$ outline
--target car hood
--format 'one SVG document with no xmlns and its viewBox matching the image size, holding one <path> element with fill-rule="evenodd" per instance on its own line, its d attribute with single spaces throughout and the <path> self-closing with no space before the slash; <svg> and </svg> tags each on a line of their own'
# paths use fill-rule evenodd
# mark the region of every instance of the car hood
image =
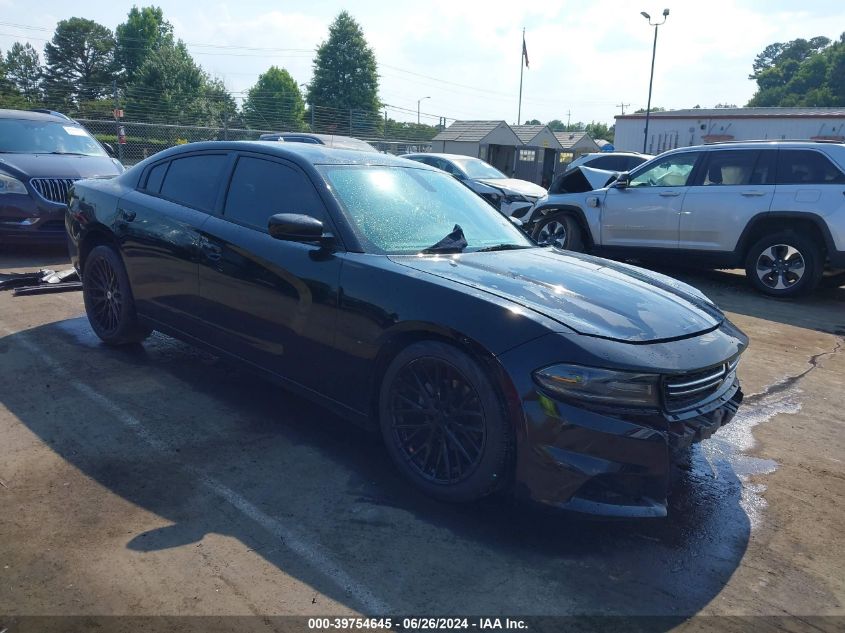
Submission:
<svg viewBox="0 0 845 633">
<path fill-rule="evenodd" d="M 580 334 L 633 343 L 643 343 L 684 338 L 715 329 L 725 317 L 706 297 L 692 287 L 665 276 L 635 267 L 585 255 L 544 248 L 533 248 L 509 251 L 469 253 L 445 256 L 390 256 L 393 261 L 417 270 L 448 279 L 511 301 L 519 307 L 543 315 Z"/>
<path fill-rule="evenodd" d="M 105 156 L 87 156 L 43 154 L 0 154 L 0 169 L 11 172 L 17 176 L 76 179 L 93 177 L 119 175 L 123 171 L 112 158 Z"/>
<path fill-rule="evenodd" d="M 509 178 L 504 179 L 477 179 L 474 181 L 500 189 L 508 193 L 515 193 L 536 198 L 546 194 L 546 190 L 538 185 L 524 180 Z"/>
</svg>

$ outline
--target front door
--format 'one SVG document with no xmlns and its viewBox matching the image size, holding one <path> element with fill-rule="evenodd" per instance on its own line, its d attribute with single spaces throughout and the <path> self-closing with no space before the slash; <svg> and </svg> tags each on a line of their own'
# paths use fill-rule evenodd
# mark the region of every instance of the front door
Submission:
<svg viewBox="0 0 845 633">
<path fill-rule="evenodd" d="M 629 185 L 624 188 L 611 187 L 606 193 L 601 214 L 601 241 L 603 246 L 620 247 L 677 248 L 680 215 L 688 181 L 700 156 L 700 152 L 684 152 L 671 155 L 650 165 L 645 169 L 633 173 Z"/>
<path fill-rule="evenodd" d="M 243 154 L 238 157 L 225 200 L 221 217 L 212 217 L 203 225 L 201 238 L 205 255 L 199 265 L 199 285 L 208 338 L 219 347 L 301 385 L 327 393 L 326 382 L 331 371 L 332 348 L 335 336 L 341 260 L 317 245 L 275 239 L 267 232 L 268 219 L 276 213 L 295 213 L 313 216 L 327 224 L 327 212 L 309 178 L 295 166 L 284 161 L 261 155 Z"/>
</svg>

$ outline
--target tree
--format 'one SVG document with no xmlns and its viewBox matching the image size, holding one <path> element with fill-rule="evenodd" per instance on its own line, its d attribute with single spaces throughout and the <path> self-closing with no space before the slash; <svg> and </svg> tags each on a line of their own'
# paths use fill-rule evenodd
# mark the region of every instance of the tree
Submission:
<svg viewBox="0 0 845 633">
<path fill-rule="evenodd" d="M 532 119 L 530 120 L 526 120 L 524 124 L 525 125 L 542 125 L 541 121 L 537 119 Z"/>
<path fill-rule="evenodd" d="M 591 122 L 585 126 L 585 130 L 588 135 L 595 140 L 605 140 L 612 143 L 614 139 L 615 126 L 609 126 L 603 123 L 597 122 Z"/>
<path fill-rule="evenodd" d="M 662 107 L 653 106 L 650 108 L 650 112 L 657 112 L 666 111 L 666 109 Z M 635 111 L 634 114 L 645 114 L 646 112 L 646 108 L 640 108 Z"/>
<path fill-rule="evenodd" d="M 845 77 L 841 60 L 845 54 L 845 32 L 836 43 L 821 35 L 807 40 L 801 38 L 784 43 L 769 44 L 755 59 L 752 65 L 753 73 L 748 77 L 757 83 L 757 90 L 747 106 L 783 106 L 788 107 L 845 106 L 845 89 L 842 84 Z"/>
<path fill-rule="evenodd" d="M 126 110 L 127 116 L 137 120 L 173 123 L 195 123 L 198 106 L 197 100 L 202 96 L 207 83 L 207 77 L 202 69 L 194 62 L 181 39 L 176 44 L 163 46 L 151 52 L 137 72 L 134 80 L 127 89 L 127 101 Z"/>
<path fill-rule="evenodd" d="M 118 25 L 115 31 L 116 46 L 115 55 L 116 61 L 123 71 L 126 82 L 133 82 L 138 71 L 152 51 L 156 50 L 163 46 L 173 45 L 173 27 L 168 21 L 164 19 L 162 10 L 158 7 L 150 6 L 139 9 L 134 5 L 128 14 L 126 22 Z"/>
<path fill-rule="evenodd" d="M 266 72 L 260 75 L 256 83 L 248 92 L 243 105 L 244 121 L 253 128 L 298 131 L 304 129 L 304 103 L 297 83 L 286 70 L 272 65 Z"/>
<path fill-rule="evenodd" d="M 42 74 L 42 69 L 38 53 L 29 43 L 22 44 L 16 41 L 7 52 L 5 58 L 5 66 L 6 78 L 17 90 L 25 100 L 33 103 L 40 101 L 41 95 L 40 83 Z"/>
<path fill-rule="evenodd" d="M 308 87 L 308 102 L 313 106 L 336 109 L 340 112 L 331 113 L 335 127 L 349 126 L 350 110 L 377 112 L 380 106 L 378 95 L 378 76 L 375 55 L 367 43 L 361 28 L 348 12 L 342 11 L 330 26 L 328 40 L 321 44 L 315 56 L 312 80 Z"/>
<path fill-rule="evenodd" d="M 116 68 L 114 59 L 115 41 L 111 30 L 95 21 L 74 17 L 59 22 L 52 39 L 45 46 L 46 69 L 44 75 L 44 86 L 47 100 L 52 106 L 64 109 L 73 107 L 81 101 L 96 99 L 111 92 L 111 83 L 115 75 Z"/>
</svg>

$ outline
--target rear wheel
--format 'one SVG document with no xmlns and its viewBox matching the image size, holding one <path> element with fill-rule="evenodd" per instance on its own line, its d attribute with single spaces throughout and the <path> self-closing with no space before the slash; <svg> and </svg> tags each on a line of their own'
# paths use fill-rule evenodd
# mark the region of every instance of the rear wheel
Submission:
<svg viewBox="0 0 845 633">
<path fill-rule="evenodd" d="M 822 249 L 810 238 L 792 231 L 783 231 L 765 236 L 757 242 L 749 249 L 746 261 L 746 275 L 753 286 L 765 294 L 777 297 L 794 297 L 811 291 L 817 286 L 823 271 Z"/>
<path fill-rule="evenodd" d="M 555 246 L 562 249 L 584 252 L 584 237 L 580 226 L 574 216 L 557 214 L 543 219 L 534 227 L 533 238 L 542 246 Z"/>
<path fill-rule="evenodd" d="M 511 466 L 512 434 L 493 385 L 476 362 L 456 348 L 440 342 L 426 341 L 410 345 L 396 356 L 386 371 L 381 389 L 379 407 L 381 431 L 389 454 L 403 475 L 423 491 L 442 500 L 460 502 L 473 501 L 492 493 L 506 480 Z"/>
<path fill-rule="evenodd" d="M 141 327 L 138 322 L 128 277 L 119 255 L 110 247 L 101 245 L 94 248 L 86 258 L 82 277 L 83 283 L 83 297 L 87 315 L 92 328 L 99 338 L 109 345 L 120 345 L 143 341 L 152 331 Z"/>
</svg>

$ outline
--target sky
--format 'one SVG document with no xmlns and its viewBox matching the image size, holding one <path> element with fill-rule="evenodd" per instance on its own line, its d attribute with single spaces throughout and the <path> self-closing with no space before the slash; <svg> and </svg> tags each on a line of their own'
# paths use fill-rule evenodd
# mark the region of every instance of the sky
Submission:
<svg viewBox="0 0 845 633">
<path fill-rule="evenodd" d="M 668 108 L 711 107 L 719 103 L 745 105 L 756 87 L 748 78 L 755 55 L 770 43 L 823 35 L 835 40 L 845 28 L 845 3 L 840 0 L 733 0 L 628 0 L 420 0 L 292 1 L 282 0 L 194 1 L 158 0 L 165 15 L 197 61 L 209 74 L 221 78 L 232 93 L 244 93 L 271 64 L 286 68 L 299 84 L 311 78 L 313 51 L 326 38 L 330 21 L 345 8 L 361 25 L 379 63 L 381 100 L 397 109 L 388 112 L 396 120 L 415 120 L 419 98 L 423 122 L 436 123 L 439 118 L 517 120 L 523 27 L 530 65 L 524 72 L 521 119 L 612 122 L 624 103 L 626 113 L 646 106 L 654 30 L 640 14 L 643 10 L 660 19 L 665 7 L 671 12 L 658 34 L 652 105 Z M 89 0 L 78 4 L 57 0 L 0 0 L 0 51 L 5 52 L 14 41 L 28 41 L 40 51 L 59 20 L 75 16 L 92 19 L 114 29 L 125 17 L 133 2 Z"/>
</svg>

